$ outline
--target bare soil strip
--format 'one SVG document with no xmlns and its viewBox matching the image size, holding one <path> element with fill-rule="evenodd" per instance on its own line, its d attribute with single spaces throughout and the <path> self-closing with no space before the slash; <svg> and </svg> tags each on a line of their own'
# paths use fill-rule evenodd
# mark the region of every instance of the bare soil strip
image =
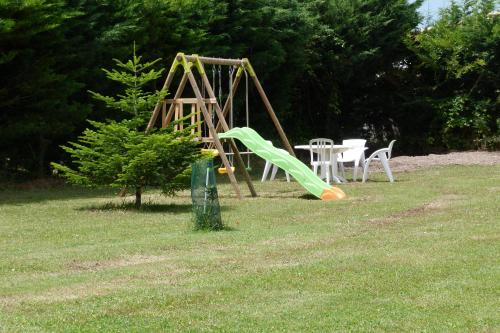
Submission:
<svg viewBox="0 0 500 333">
<path fill-rule="evenodd" d="M 474 151 L 470 151 L 468 152 L 456 152 L 445 154 L 432 154 L 424 156 L 401 156 L 393 157 L 390 161 L 391 171 L 398 172 L 412 171 L 433 166 L 464 165 L 500 165 L 500 152 Z M 381 170 L 381 165 L 378 163 L 373 163 L 373 171 L 378 168 Z"/>
</svg>

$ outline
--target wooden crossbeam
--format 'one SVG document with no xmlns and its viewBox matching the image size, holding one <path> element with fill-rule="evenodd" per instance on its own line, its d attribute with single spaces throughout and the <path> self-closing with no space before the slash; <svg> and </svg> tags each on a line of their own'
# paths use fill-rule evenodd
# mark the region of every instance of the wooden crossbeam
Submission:
<svg viewBox="0 0 500 333">
<path fill-rule="evenodd" d="M 164 102 L 168 104 L 176 103 L 191 104 L 197 104 L 198 102 L 199 101 L 195 98 L 176 98 L 172 99 L 164 99 Z M 215 98 L 206 98 L 202 100 L 204 101 L 203 102 L 207 104 L 210 103 L 210 104 L 214 104 L 217 102 Z"/>
<path fill-rule="evenodd" d="M 228 59 L 220 58 L 206 57 L 194 55 L 185 55 L 185 57 L 188 61 L 193 63 L 198 60 L 203 64 L 221 65 L 225 65 L 240 66 L 244 63 L 242 59 Z"/>
</svg>

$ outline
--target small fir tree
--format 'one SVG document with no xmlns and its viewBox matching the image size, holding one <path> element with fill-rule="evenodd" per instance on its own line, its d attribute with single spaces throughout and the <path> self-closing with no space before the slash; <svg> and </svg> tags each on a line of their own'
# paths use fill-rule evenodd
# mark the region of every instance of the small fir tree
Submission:
<svg viewBox="0 0 500 333">
<path fill-rule="evenodd" d="M 141 208 L 141 196 L 145 186 L 159 186 L 165 194 L 172 195 L 178 190 L 188 187 L 189 165 L 200 156 L 198 145 L 191 135 L 189 127 L 182 131 L 174 132 L 172 127 L 151 132 L 147 134 L 144 131 L 147 119 L 156 102 L 166 96 L 166 91 L 160 90 L 148 92 L 143 89 L 161 76 L 163 70 L 156 71 L 153 67 L 160 59 L 151 62 L 141 63 L 141 57 L 136 55 L 134 46 L 134 54 L 132 59 L 126 62 L 115 60 L 118 69 L 104 70 L 108 78 L 125 86 L 124 93 L 115 97 L 105 96 L 95 92 L 90 92 L 94 98 L 103 102 L 107 107 L 123 111 L 126 116 L 126 120 L 102 122 L 89 121 L 93 128 L 86 129 L 76 142 L 70 142 L 68 146 L 61 146 L 70 155 L 75 164 L 74 168 L 56 163 L 51 163 L 55 170 L 73 184 L 88 186 L 112 186 L 135 190 L 135 207 Z"/>
</svg>

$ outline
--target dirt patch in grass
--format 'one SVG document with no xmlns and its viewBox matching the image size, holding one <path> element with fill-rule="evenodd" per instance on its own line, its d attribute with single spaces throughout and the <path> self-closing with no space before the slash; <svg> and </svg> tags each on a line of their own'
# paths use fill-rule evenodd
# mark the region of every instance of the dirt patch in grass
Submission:
<svg viewBox="0 0 500 333">
<path fill-rule="evenodd" d="M 107 282 L 100 282 L 97 284 L 92 283 L 78 284 L 74 284 L 67 286 L 55 288 L 36 294 L 26 294 L 11 296 L 0 297 L 0 307 L 7 309 L 11 306 L 18 305 L 27 302 L 31 303 L 36 302 L 49 303 L 66 301 L 96 296 L 104 296 L 119 290 L 123 290 L 129 287 L 129 283 L 127 281 L 119 280 L 114 280 Z"/>
<path fill-rule="evenodd" d="M 101 270 L 117 268 L 148 264 L 161 262 L 169 259 L 169 256 L 147 256 L 136 255 L 128 257 L 113 260 L 99 261 L 89 261 L 85 262 L 73 261 L 68 265 L 68 268 L 73 271 L 97 271 Z"/>
<path fill-rule="evenodd" d="M 476 241 L 487 242 L 498 243 L 496 242 L 500 241 L 500 236 L 498 235 L 479 235 L 477 236 L 473 236 L 472 235 L 471 240 Z"/>
<path fill-rule="evenodd" d="M 80 283 L 51 288 L 41 292 L 31 293 L 9 296 L 0 296 L 0 308 L 6 308 L 24 303 L 31 303 L 35 302 L 48 303 L 61 302 L 91 297 L 107 295 L 130 288 L 133 289 L 137 288 L 135 284 L 147 281 L 154 283 L 172 284 L 176 283 L 180 276 L 190 270 L 170 264 L 161 265 L 165 267 L 158 273 L 153 273 L 149 270 L 146 270 L 140 274 L 132 274 L 109 281 L 101 281 L 98 283 Z M 73 272 L 94 272 L 102 270 L 140 265 L 155 264 L 162 262 L 170 258 L 166 256 L 129 256 L 131 257 L 122 258 L 115 260 L 79 262 L 74 261 L 67 267 Z"/>
<path fill-rule="evenodd" d="M 459 195 L 451 194 L 449 195 L 442 196 L 435 200 L 417 207 L 412 208 L 404 211 L 395 213 L 383 218 L 379 218 L 367 220 L 369 224 L 378 225 L 385 225 L 392 224 L 403 219 L 414 217 L 419 217 L 441 210 L 451 207 L 453 201 L 461 200 L 466 197 Z"/>
<path fill-rule="evenodd" d="M 424 156 L 401 156 L 393 157 L 390 161 L 390 165 L 393 172 L 400 172 L 411 171 L 436 166 L 461 165 L 500 165 L 500 152 L 474 151 L 469 151 L 467 152 L 456 152 L 445 154 L 432 154 Z M 375 170 L 378 168 L 382 170 L 380 163 L 372 163 L 374 164 L 369 166 Z"/>
</svg>

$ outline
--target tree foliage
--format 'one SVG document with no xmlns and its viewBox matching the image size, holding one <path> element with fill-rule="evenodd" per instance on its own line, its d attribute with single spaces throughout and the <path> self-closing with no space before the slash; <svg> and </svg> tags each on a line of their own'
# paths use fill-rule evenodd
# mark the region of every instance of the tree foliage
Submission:
<svg viewBox="0 0 500 333">
<path fill-rule="evenodd" d="M 93 96 L 107 107 L 126 113 L 127 119 L 120 121 L 97 122 L 91 121 L 92 129 L 86 129 L 77 142 L 72 142 L 63 148 L 71 157 L 76 167 L 72 168 L 58 163 L 52 163 L 53 167 L 72 183 L 87 186 L 107 185 L 134 190 L 136 195 L 136 207 L 141 207 L 141 194 L 146 186 L 159 186 L 165 194 L 173 194 L 177 191 L 188 186 L 186 179 L 188 166 L 199 156 L 198 146 L 189 133 L 190 128 L 175 132 L 170 128 L 146 134 L 144 129 L 149 112 L 157 101 L 165 96 L 166 92 L 162 90 L 151 92 L 143 90 L 152 82 L 159 78 L 163 70 L 156 71 L 153 67 L 159 60 L 143 63 L 141 57 L 136 55 L 134 50 L 133 58 L 125 63 L 115 59 L 117 68 L 112 70 L 104 70 L 108 79 L 118 82 L 124 86 L 124 92 L 113 97 L 91 92 Z"/>
<path fill-rule="evenodd" d="M 146 0 L 64 0 L 0 1 L 0 161 L 2 174 L 42 175 L 48 171 L 47 161 L 64 159 L 59 144 L 75 138 L 86 127 L 86 119 L 101 121 L 110 118 L 118 122 L 127 117 L 121 108 L 101 108 L 87 90 L 98 91 L 104 96 L 115 96 L 119 91 L 113 81 L 104 79 L 100 71 L 113 65 L 112 58 L 123 59 L 128 55 L 130 45 L 135 41 L 142 53 L 151 58 L 163 58 L 157 65 L 167 68 L 177 52 L 236 58 L 247 57 L 251 60 L 285 130 L 292 141 L 301 142 L 313 137 L 326 136 L 338 140 L 352 136 L 369 138 L 373 147 L 396 136 L 407 154 L 440 150 L 495 146 L 498 142 L 498 51 L 499 17 L 489 15 L 495 8 L 495 0 L 456 1 L 441 13 L 430 29 L 420 29 L 417 9 L 423 1 L 389 0 Z M 276 134 L 255 91 L 250 88 L 251 126 L 271 139 Z M 235 124 L 245 124 L 242 99 L 240 94 L 235 100 Z M 163 78 L 158 78 L 151 86 L 159 87 Z M 228 90 L 226 78 L 223 89 Z"/>
<path fill-rule="evenodd" d="M 65 7 L 63 1 L 40 1 L 0 1 L 0 80 L 2 84 L 0 91 L 0 163 L 1 169 L 24 173 L 33 172 L 40 176 L 45 173 L 49 159 L 54 156 L 50 145 L 59 142 L 75 129 L 86 117 L 90 108 L 74 99 L 74 95 L 82 88 L 82 84 L 74 77 L 70 66 L 72 54 L 67 50 L 71 47 L 65 39 L 66 23 L 78 16 L 78 13 Z"/>
<path fill-rule="evenodd" d="M 397 121 L 395 114 L 404 99 L 400 94 L 399 87 L 403 70 L 401 66 L 410 52 L 405 44 L 405 36 L 415 28 L 419 20 L 416 9 L 421 2 L 411 4 L 403 0 L 377 1 L 340 0 L 322 1 L 311 2 L 311 11 L 318 17 L 314 34 L 311 38 L 308 48 L 309 58 L 309 71 L 303 79 L 303 85 L 300 90 L 304 108 L 302 114 L 308 117 L 302 120 L 310 127 L 315 128 L 316 135 L 331 137 L 338 139 L 356 135 L 374 140 L 397 135 L 394 130 Z"/>
<path fill-rule="evenodd" d="M 491 15 L 495 8 L 493 0 L 467 1 L 460 4 L 454 2 L 440 13 L 438 20 L 430 27 L 415 35 L 411 44 L 418 58 L 419 74 L 423 76 L 423 84 L 420 88 L 421 94 L 427 97 L 435 110 L 439 129 L 436 134 L 436 140 L 442 142 L 447 148 L 458 149 L 466 149 L 482 147 L 500 147 L 499 125 L 499 70 L 500 66 L 498 48 L 500 44 L 500 24 L 498 16 Z"/>
</svg>

